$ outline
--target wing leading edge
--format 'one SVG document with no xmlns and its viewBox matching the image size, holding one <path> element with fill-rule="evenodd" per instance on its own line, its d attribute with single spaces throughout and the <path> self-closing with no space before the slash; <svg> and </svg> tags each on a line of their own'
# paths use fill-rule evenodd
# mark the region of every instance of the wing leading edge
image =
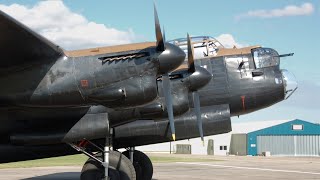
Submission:
<svg viewBox="0 0 320 180">
<path fill-rule="evenodd" d="M 47 63 L 56 60 L 59 56 L 63 55 L 63 51 L 61 48 L 35 32 L 21 23 L 11 17 L 4 12 L 0 11 L 0 74 L 7 72 L 13 71 L 17 69 L 22 69 L 37 64 Z"/>
</svg>

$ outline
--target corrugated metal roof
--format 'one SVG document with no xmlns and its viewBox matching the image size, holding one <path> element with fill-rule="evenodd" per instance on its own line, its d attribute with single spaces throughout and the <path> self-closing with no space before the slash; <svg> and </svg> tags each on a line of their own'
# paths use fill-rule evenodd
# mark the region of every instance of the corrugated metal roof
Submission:
<svg viewBox="0 0 320 180">
<path fill-rule="evenodd" d="M 278 125 L 274 125 L 271 127 L 267 127 L 260 129 L 256 131 L 250 132 L 247 134 L 254 135 L 293 135 L 300 134 L 298 135 L 306 134 L 310 134 L 308 135 L 315 134 L 319 135 L 320 133 L 320 125 L 306 121 L 298 119 L 295 119 Z M 294 130 L 292 129 L 294 124 L 303 126 L 301 130 Z"/>
</svg>

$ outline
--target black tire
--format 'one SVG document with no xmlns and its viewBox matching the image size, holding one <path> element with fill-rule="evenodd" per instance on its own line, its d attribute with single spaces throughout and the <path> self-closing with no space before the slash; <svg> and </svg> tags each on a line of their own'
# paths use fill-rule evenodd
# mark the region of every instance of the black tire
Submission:
<svg viewBox="0 0 320 180">
<path fill-rule="evenodd" d="M 136 173 L 137 180 L 151 180 L 153 175 L 153 166 L 151 161 L 147 155 L 140 151 L 134 150 L 133 162 L 134 160 L 133 165 L 135 169 Z M 129 159 L 130 159 L 129 151 L 126 151 L 122 153 Z"/>
<path fill-rule="evenodd" d="M 109 173 L 110 180 L 136 180 L 136 177 L 135 170 L 130 160 L 126 157 L 120 153 L 116 151 L 110 151 L 109 158 L 109 169 L 108 173 Z M 81 172 L 81 175 L 80 179 L 83 180 L 101 180 L 104 176 L 104 168 L 100 163 L 95 160 L 91 158 L 89 158 L 84 165 Z M 100 153 L 95 157 L 97 157 L 101 160 L 103 159 L 102 157 L 102 153 Z"/>
</svg>

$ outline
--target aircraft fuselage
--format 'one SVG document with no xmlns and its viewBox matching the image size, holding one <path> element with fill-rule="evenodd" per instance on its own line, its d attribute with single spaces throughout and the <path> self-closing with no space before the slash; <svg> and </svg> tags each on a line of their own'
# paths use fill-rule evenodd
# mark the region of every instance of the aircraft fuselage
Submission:
<svg viewBox="0 0 320 180">
<path fill-rule="evenodd" d="M 114 110 L 105 107 L 101 105 L 60 107 L 33 106 L 14 106 L 1 108 L 0 115 L 0 131 L 1 137 L 0 142 L 9 149 L 29 145 L 45 147 L 58 144 L 78 141 L 84 138 L 94 140 L 102 139 L 106 136 L 107 120 L 114 129 L 114 147 L 118 148 L 165 142 L 171 141 L 170 129 L 168 129 L 167 113 L 163 98 L 162 81 L 159 79 L 154 82 L 156 89 L 152 90 L 157 92 L 159 97 L 152 102 L 144 106 Z M 285 99 L 291 93 L 287 88 L 288 79 L 279 66 L 279 62 L 257 66 L 253 50 L 249 53 L 237 54 L 200 58 L 195 61 L 196 68 L 206 69 L 212 76 L 211 80 L 202 88 L 198 90 L 200 97 L 204 135 L 213 135 L 231 131 L 230 116 L 237 116 L 252 112 L 269 106 Z M 188 90 L 190 83 L 186 83 L 190 77 L 187 73 L 176 80 L 172 72 L 172 94 L 177 134 L 177 140 L 199 137 L 193 105 L 192 93 Z M 89 65 L 90 60 L 78 59 L 76 63 L 85 67 Z M 134 79 L 128 77 L 129 81 L 122 80 L 118 83 L 136 83 Z M 51 152 L 44 152 L 40 157 L 46 157 L 53 156 Z M 81 74 L 73 77 L 81 84 Z M 76 91 L 76 85 L 63 88 Z M 90 93 L 90 89 L 83 89 L 83 94 Z M 31 159 L 25 156 L 14 160 Z M 95 81 L 104 80 L 104 75 Z M 140 81 L 142 86 L 149 81 Z M 146 70 L 153 67 L 144 66 Z M 132 59 L 132 63 L 139 62 Z M 62 95 L 60 103 L 64 101 Z M 61 58 L 62 65 L 65 60 Z M 55 80 L 61 82 L 63 86 L 63 81 Z M 94 67 L 91 72 L 94 73 Z"/>
</svg>

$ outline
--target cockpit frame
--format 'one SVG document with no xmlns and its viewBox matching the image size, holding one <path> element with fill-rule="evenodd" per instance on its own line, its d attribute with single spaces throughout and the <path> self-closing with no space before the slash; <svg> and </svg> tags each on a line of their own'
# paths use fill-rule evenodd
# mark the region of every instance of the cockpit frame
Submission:
<svg viewBox="0 0 320 180">
<path fill-rule="evenodd" d="M 194 48 L 195 58 L 201 58 L 211 56 L 216 56 L 219 49 L 224 47 L 218 40 L 212 37 L 208 36 L 194 36 L 196 37 L 191 37 L 191 42 Z M 178 38 L 180 39 L 176 39 L 168 41 L 168 42 L 178 46 L 186 53 L 187 53 L 187 38 Z"/>
<path fill-rule="evenodd" d="M 254 61 L 255 68 L 258 69 L 270 67 L 275 66 L 279 66 L 280 62 L 280 60 L 278 52 L 273 49 L 269 48 L 260 47 L 258 48 L 253 48 L 251 51 L 252 56 Z"/>
</svg>

